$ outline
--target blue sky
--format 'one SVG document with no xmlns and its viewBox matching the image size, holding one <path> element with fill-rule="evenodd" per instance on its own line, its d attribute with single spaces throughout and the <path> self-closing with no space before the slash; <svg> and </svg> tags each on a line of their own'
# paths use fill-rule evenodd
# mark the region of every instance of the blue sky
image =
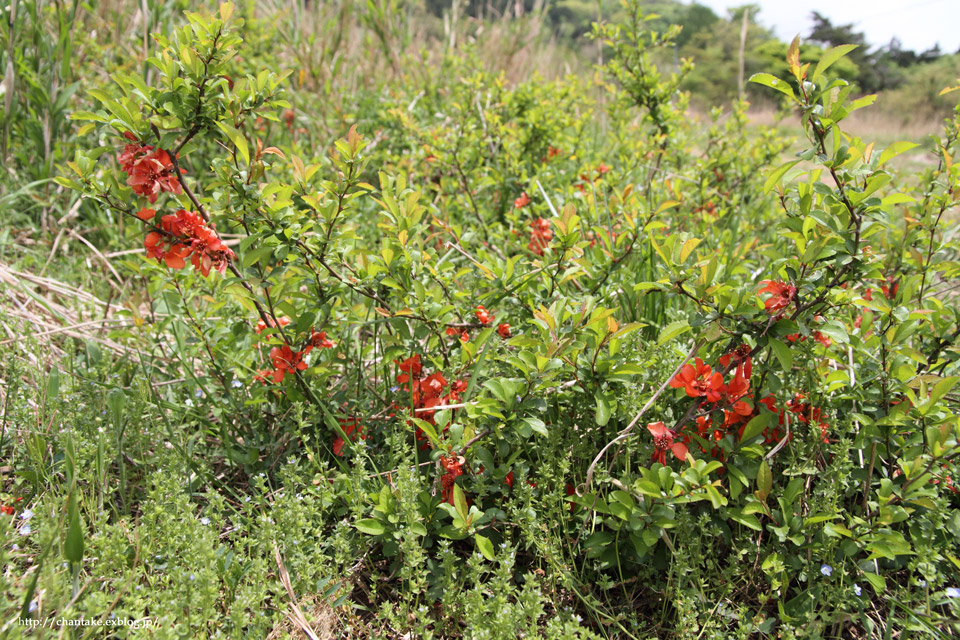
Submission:
<svg viewBox="0 0 960 640">
<path fill-rule="evenodd" d="M 810 13 L 815 10 L 829 18 L 834 25 L 853 23 L 858 31 L 865 33 L 867 40 L 872 46 L 885 45 L 895 36 L 900 40 L 904 48 L 921 52 L 939 42 L 942 52 L 952 53 L 960 49 L 960 0 L 751 0 L 761 7 L 759 21 L 766 26 L 772 27 L 781 39 L 789 40 L 799 33 L 802 37 L 808 34 L 811 26 Z M 726 16 L 727 7 L 743 5 L 750 0 L 697 0 L 702 4 L 709 6 L 721 16 Z"/>
</svg>

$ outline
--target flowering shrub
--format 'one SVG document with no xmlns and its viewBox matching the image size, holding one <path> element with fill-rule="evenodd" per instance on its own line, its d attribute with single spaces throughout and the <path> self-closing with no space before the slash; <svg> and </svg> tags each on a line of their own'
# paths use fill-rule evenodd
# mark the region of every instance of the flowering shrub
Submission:
<svg viewBox="0 0 960 640">
<path fill-rule="evenodd" d="M 954 605 L 918 607 L 916 579 L 939 597 L 958 586 L 960 511 L 953 481 L 960 429 L 955 413 L 960 314 L 949 293 L 958 254 L 949 225 L 960 169 L 954 165 L 960 112 L 932 150 L 938 163 L 911 181 L 890 168 L 904 142 L 881 149 L 841 130 L 844 117 L 870 103 L 828 72 L 850 48 L 829 49 L 814 68 L 799 64 L 797 41 L 788 52 L 789 79 L 760 74 L 752 80 L 781 94 L 808 138 L 798 156 L 774 168 L 787 145 L 768 132 L 748 136 L 744 102 L 700 129 L 683 116 L 687 98 L 677 89 L 690 64 L 665 77 L 654 62 L 678 32 L 653 33 L 634 2 L 625 25 L 596 25 L 595 36 L 609 49 L 601 98 L 574 79 L 506 85 L 488 74 L 472 71 L 463 82 L 441 82 L 464 61 L 425 74 L 424 83 L 386 94 L 369 122 L 361 119 L 330 144 L 304 145 L 281 76 L 244 66 L 240 22 L 227 2 L 215 17 L 187 13 L 188 24 L 156 39 L 149 84 L 140 73 L 116 73 L 113 85 L 90 92 L 98 106 L 72 117 L 92 123 L 113 152 L 81 151 L 58 182 L 136 225 L 145 258 L 127 265 L 143 282 L 152 318 L 141 334 L 146 354 L 169 363 L 197 393 L 194 421 L 220 441 L 216 491 L 243 491 L 285 457 L 294 460 L 282 481 L 303 482 L 318 506 L 312 535 L 336 540 L 313 551 L 361 574 L 358 584 L 392 583 L 389 594 L 357 588 L 348 597 L 395 625 L 444 636 L 484 607 L 482 591 L 454 590 L 490 570 L 492 583 L 509 584 L 516 618 L 570 638 L 582 633 L 699 635 L 801 633 L 850 624 L 866 631 L 896 611 L 885 597 L 911 598 L 905 624 L 920 628 L 948 624 Z M 271 522 L 270 533 L 294 556 L 294 534 Z M 150 401 L 164 412 L 177 397 L 176 386 Z M 416 624 L 399 610 L 435 606 Z M 82 551 L 69 560 L 80 572 Z"/>
</svg>

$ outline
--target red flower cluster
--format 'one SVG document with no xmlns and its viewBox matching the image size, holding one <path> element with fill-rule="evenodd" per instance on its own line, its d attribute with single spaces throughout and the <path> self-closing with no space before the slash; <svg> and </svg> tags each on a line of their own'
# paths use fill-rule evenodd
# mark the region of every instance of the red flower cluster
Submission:
<svg viewBox="0 0 960 640">
<path fill-rule="evenodd" d="M 124 151 L 117 157 L 121 166 L 121 170 L 128 174 L 127 184 L 139 195 L 147 197 L 151 203 L 155 202 L 159 193 L 165 191 L 177 194 L 181 193 L 181 186 L 176 176 L 169 154 L 164 150 L 154 148 L 148 145 L 141 145 L 132 133 L 127 132 L 123 135 L 132 142 L 124 146 Z"/>
<path fill-rule="evenodd" d="M 888 276 L 885 283 L 880 287 L 883 294 L 889 301 L 896 297 L 899 287 L 899 280 L 893 276 Z"/>
<path fill-rule="evenodd" d="M 441 373 L 437 372 L 425 377 L 423 376 L 421 359 L 419 354 L 415 354 L 409 358 L 397 363 L 402 373 L 397 376 L 397 381 L 400 385 L 402 390 L 410 394 L 412 401 L 413 416 L 434 424 L 434 407 L 457 403 L 462 393 L 467 390 L 467 382 L 463 380 L 456 380 L 452 383 L 448 383 Z M 429 448 L 429 441 L 421 429 L 416 428 L 416 440 L 425 442 L 421 449 Z"/>
<path fill-rule="evenodd" d="M 322 332 L 312 331 L 310 342 L 305 348 L 304 355 L 308 354 L 313 348 L 324 348 L 328 349 L 336 347 L 333 341 L 329 340 L 325 331 Z"/>
<path fill-rule="evenodd" d="M 541 162 L 544 163 L 563 153 L 562 149 L 557 148 L 552 146 L 548 146 L 547 155 L 546 157 L 542 157 Z"/>
<path fill-rule="evenodd" d="M 302 350 L 296 352 L 287 344 L 271 348 L 269 353 L 273 370 L 268 369 L 260 370 L 255 378 L 265 383 L 271 380 L 276 383 L 281 383 L 287 374 L 293 374 L 297 371 L 302 371 L 307 368 L 307 364 L 303 359 L 315 348 L 333 348 L 336 344 L 327 338 L 326 332 L 313 331 L 309 340 Z M 281 325 L 289 324 L 289 319 L 284 323 L 285 316 L 278 320 Z M 262 320 L 258 325 L 258 333 L 264 329 L 260 327 Z"/>
<path fill-rule="evenodd" d="M 444 474 L 441 477 L 441 500 L 452 505 L 454 504 L 454 495 L 453 488 L 456 478 L 463 474 L 463 466 L 466 460 L 461 456 L 451 453 L 451 456 L 440 456 L 440 463 L 444 470 Z"/>
<path fill-rule="evenodd" d="M 745 422 L 757 412 L 749 401 L 753 396 L 749 392 L 752 373 L 751 350 L 748 345 L 742 344 L 733 351 L 721 357 L 718 362 L 723 368 L 735 367 L 733 377 L 725 384 L 723 374 L 696 357 L 695 364 L 685 364 L 669 384 L 674 388 L 683 388 L 688 397 L 703 398 L 700 407 L 702 413 L 696 420 L 697 435 L 702 439 L 715 442 L 721 440 L 728 431 Z M 660 429 L 657 422 L 647 426 L 655 438 L 655 448 L 654 459 L 665 463 L 666 451 L 671 448 L 678 433 L 664 427 Z M 722 451 L 715 447 L 709 452 L 712 457 L 722 457 Z M 682 453 L 673 448 L 675 455 L 683 460 L 686 452 L 686 447 Z M 718 412 L 723 416 L 722 421 L 716 421 L 711 415 Z M 682 439 L 684 445 L 690 442 L 690 436 L 683 434 Z M 706 453 L 706 449 L 701 446 L 701 451 Z"/>
<path fill-rule="evenodd" d="M 502 323 L 498 325 L 497 331 L 499 335 L 502 339 L 508 339 L 511 335 L 511 328 L 510 324 L 506 323 Z"/>
<path fill-rule="evenodd" d="M 276 323 L 271 319 L 268 319 L 269 325 L 261 319 L 257 323 L 255 330 L 256 334 L 261 334 L 267 327 L 274 328 L 279 324 L 281 327 L 289 324 L 291 320 L 288 316 L 281 316 Z"/>
<path fill-rule="evenodd" d="M 586 173 L 582 173 L 579 175 L 580 181 L 574 185 L 577 189 L 583 193 L 586 193 L 586 184 L 600 179 L 603 175 L 611 170 L 611 168 L 603 163 L 601 163 L 595 170 L 594 172 Z"/>
<path fill-rule="evenodd" d="M 492 324 L 495 317 L 492 313 L 485 309 L 483 305 L 478 305 L 475 311 L 475 314 L 478 320 L 482 325 L 486 326 Z"/>
<path fill-rule="evenodd" d="M 943 473 L 941 477 L 943 478 L 944 484 L 946 488 L 954 493 L 960 493 L 955 485 L 951 475 Z M 940 478 L 933 478 L 931 481 L 932 484 L 937 485 L 940 483 Z M 949 465 L 943 464 L 941 466 L 941 470 L 949 470 Z"/>
<path fill-rule="evenodd" d="M 537 218 L 530 222 L 531 232 L 531 236 L 528 245 L 528 249 L 536 255 L 542 256 L 546 248 L 548 248 L 553 237 L 553 233 L 551 225 L 549 221 L 542 218 Z"/>
<path fill-rule="evenodd" d="M 764 302 L 767 313 L 774 314 L 778 314 L 790 304 L 796 296 L 797 290 L 794 285 L 780 281 L 767 280 L 760 283 L 765 286 L 758 291 L 758 295 L 764 293 L 769 293 L 772 295 Z"/>
<path fill-rule="evenodd" d="M 356 442 L 358 435 L 360 439 L 366 440 L 368 436 L 364 434 L 364 427 L 360 424 L 358 418 L 338 418 L 338 422 L 345 434 L 349 437 L 352 442 Z M 342 456 L 342 451 L 346 441 L 338 434 L 334 439 L 332 445 L 333 451 L 336 456 Z"/>
<path fill-rule="evenodd" d="M 809 402 L 804 402 L 806 396 L 802 393 L 796 393 L 794 398 L 787 402 L 786 406 L 789 411 L 797 416 L 797 419 L 804 424 L 815 424 L 819 427 L 821 438 L 824 443 L 829 443 L 827 436 L 829 425 L 823 418 L 822 410 L 811 406 Z"/>
<path fill-rule="evenodd" d="M 13 516 L 16 512 L 15 508 L 11 505 L 4 505 L 0 507 L 0 514 L 8 515 L 9 516 Z M 19 497 L 14 499 L 13 503 L 15 504 L 21 501 L 23 497 Z"/>
<path fill-rule="evenodd" d="M 234 252 L 222 242 L 211 225 L 207 225 L 201 216 L 194 212 L 181 209 L 174 214 L 164 215 L 161 219 L 159 229 L 148 233 L 143 244 L 149 257 L 165 262 L 168 267 L 178 269 L 185 267 L 185 258 L 189 257 L 192 265 L 206 277 L 212 268 L 224 274 L 228 262 L 236 257 Z M 140 214 L 154 216 L 147 214 L 153 210 L 143 210 Z"/>
<path fill-rule="evenodd" d="M 445 332 L 447 336 L 459 336 L 460 342 L 467 342 L 469 339 L 469 334 L 466 330 L 461 331 L 461 330 L 454 327 L 448 327 Z"/>
<path fill-rule="evenodd" d="M 531 200 L 527 193 L 523 192 L 520 197 L 516 198 L 514 202 L 514 207 L 519 209 L 524 207 L 530 204 Z"/>
</svg>

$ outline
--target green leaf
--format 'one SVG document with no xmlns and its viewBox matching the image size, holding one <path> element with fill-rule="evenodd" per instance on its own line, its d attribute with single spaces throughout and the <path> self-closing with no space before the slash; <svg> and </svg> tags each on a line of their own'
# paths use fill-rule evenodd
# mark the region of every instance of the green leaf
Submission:
<svg viewBox="0 0 960 640">
<path fill-rule="evenodd" d="M 772 88 L 780 92 L 794 100 L 796 99 L 792 88 L 790 84 L 768 73 L 757 73 L 750 77 L 749 81 Z"/>
<path fill-rule="evenodd" d="M 47 400 L 49 400 L 57 398 L 59 394 L 59 371 L 57 366 L 55 363 L 52 367 L 48 376 L 47 385 Z"/>
<path fill-rule="evenodd" d="M 776 414 L 765 411 L 750 420 L 744 428 L 741 437 L 740 442 L 746 442 L 762 433 Z"/>
<path fill-rule="evenodd" d="M 658 339 L 658 346 L 662 345 L 674 338 L 690 330 L 691 327 L 687 321 L 678 321 L 669 324 L 661 330 Z"/>
<path fill-rule="evenodd" d="M 526 424 L 534 431 L 538 433 L 543 436 L 547 436 L 548 432 L 547 428 L 544 422 L 537 418 L 523 418 L 522 422 Z"/>
<path fill-rule="evenodd" d="M 764 183 L 763 190 L 764 194 L 770 193 L 790 168 L 791 168 L 801 161 L 799 159 L 783 163 L 768 176 Z"/>
<path fill-rule="evenodd" d="M 810 77 L 810 81 L 816 83 L 821 74 L 836 62 L 858 47 L 858 45 L 843 44 L 833 47 L 825 52 L 821 57 L 813 73 Z"/>
<path fill-rule="evenodd" d="M 744 514 L 736 510 L 730 510 L 728 514 L 730 518 L 737 522 L 757 531 L 761 531 L 762 527 L 758 519 L 753 514 Z"/>
<path fill-rule="evenodd" d="M 248 143 L 246 139 L 240 131 L 226 123 L 222 121 L 217 121 L 218 126 L 227 136 L 235 146 L 242 157 L 245 165 L 249 165 L 250 160 Z"/>
<path fill-rule="evenodd" d="M 877 163 L 877 167 L 879 167 L 894 157 L 919 146 L 917 143 L 905 141 L 899 141 L 893 143 L 882 152 Z"/>
<path fill-rule="evenodd" d="M 772 473 L 767 461 L 763 459 L 758 470 L 756 481 L 758 492 L 762 495 L 762 499 L 765 500 L 772 488 Z"/>
<path fill-rule="evenodd" d="M 942 379 L 934 386 L 928 401 L 924 403 L 926 409 L 933 408 L 939 400 L 943 398 L 947 393 L 951 391 L 960 379 L 960 377 L 953 376 Z"/>
<path fill-rule="evenodd" d="M 495 559 L 493 544 L 489 539 L 476 533 L 475 538 L 476 547 L 485 558 L 491 561 Z"/>
<path fill-rule="evenodd" d="M 368 518 L 360 520 L 355 523 L 355 527 L 361 532 L 370 535 L 383 535 L 386 531 L 384 524 L 377 520 L 372 518 Z"/>
<path fill-rule="evenodd" d="M 469 512 L 464 493 L 457 483 L 453 485 L 454 500 L 454 504 L 457 512 L 462 520 L 466 521 Z"/>
<path fill-rule="evenodd" d="M 71 491 L 68 500 L 68 529 L 66 539 L 64 545 L 64 556 L 70 562 L 76 564 L 82 562 L 84 551 L 84 542 L 82 522 L 76 500 L 76 486 Z"/>
<path fill-rule="evenodd" d="M 872 587 L 876 593 L 880 594 L 884 591 L 886 586 L 885 579 L 883 576 L 877 574 L 865 572 L 863 576 Z"/>
<path fill-rule="evenodd" d="M 610 421 L 611 411 L 609 402 L 602 394 L 597 393 L 595 397 L 597 406 L 596 411 L 596 424 L 600 426 L 604 426 Z"/>
<path fill-rule="evenodd" d="M 786 344 L 779 340 L 774 338 L 770 338 L 768 343 L 781 365 L 784 372 L 788 372 L 792 370 L 793 358 L 792 352 Z"/>
</svg>

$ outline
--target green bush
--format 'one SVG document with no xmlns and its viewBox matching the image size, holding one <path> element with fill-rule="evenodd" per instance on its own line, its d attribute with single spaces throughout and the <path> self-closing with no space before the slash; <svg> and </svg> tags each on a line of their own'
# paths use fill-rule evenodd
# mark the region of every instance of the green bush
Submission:
<svg viewBox="0 0 960 640">
<path fill-rule="evenodd" d="M 435 69 L 401 57 L 407 81 L 357 88 L 356 111 L 332 142 L 305 114 L 324 93 L 267 51 L 272 26 L 229 2 L 156 34 L 147 70 L 112 68 L 109 83 L 86 88 L 89 106 L 70 115 L 99 143 L 80 148 L 55 179 L 99 214 L 111 242 L 145 247 L 115 263 L 127 279 L 131 326 L 108 333 L 127 354 L 102 354 L 96 340 L 68 347 L 55 366 L 8 364 L 1 449 L 15 477 L 1 487 L 11 515 L 0 518 L 4 634 L 24 631 L 22 619 L 148 620 L 156 637 L 285 637 L 311 626 L 319 636 L 444 638 L 849 637 L 956 633 L 960 524 L 956 487 L 958 312 L 950 293 L 957 268 L 953 221 L 959 109 L 930 150 L 938 162 L 911 176 L 892 168 L 910 142 L 879 148 L 841 130 L 848 114 L 871 103 L 838 76 L 847 46 L 802 61 L 798 40 L 788 47 L 783 67 L 751 81 L 789 105 L 807 135 L 797 156 L 784 162 L 787 140 L 748 128 L 743 102 L 701 124 L 686 117 L 685 63 L 669 75 L 658 70 L 656 51 L 671 48 L 677 31 L 657 32 L 632 1 L 622 24 L 593 27 L 608 57 L 592 83 L 576 77 L 510 83 L 469 56 L 446 55 Z M 390 29 L 377 21 L 371 46 L 392 50 Z"/>
</svg>

